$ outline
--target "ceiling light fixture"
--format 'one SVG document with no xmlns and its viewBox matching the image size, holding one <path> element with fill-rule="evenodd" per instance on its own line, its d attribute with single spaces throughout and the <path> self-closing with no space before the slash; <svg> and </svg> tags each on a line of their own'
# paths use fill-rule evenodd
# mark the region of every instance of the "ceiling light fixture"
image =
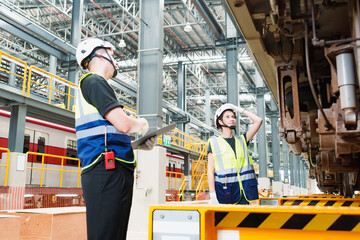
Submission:
<svg viewBox="0 0 360 240">
<path fill-rule="evenodd" d="M 119 43 L 119 47 L 122 48 L 126 47 L 126 43 L 125 43 L 124 39 L 121 39 Z"/>
<path fill-rule="evenodd" d="M 185 27 L 184 26 L 184 31 L 186 32 L 190 32 L 194 30 L 193 29 L 188 21 Z"/>
</svg>

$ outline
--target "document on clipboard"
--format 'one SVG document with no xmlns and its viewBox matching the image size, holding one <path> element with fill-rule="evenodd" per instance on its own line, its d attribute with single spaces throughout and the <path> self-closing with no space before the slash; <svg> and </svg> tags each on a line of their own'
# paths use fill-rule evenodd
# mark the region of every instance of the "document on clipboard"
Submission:
<svg viewBox="0 0 360 240">
<path fill-rule="evenodd" d="M 174 123 L 173 124 L 166 126 L 155 131 L 151 132 L 140 138 L 136 140 L 131 143 L 132 148 L 135 149 L 139 147 L 141 145 L 145 143 L 145 141 L 152 137 L 160 135 L 168 132 L 172 130 L 176 127 L 176 125 L 178 124 Z"/>
</svg>

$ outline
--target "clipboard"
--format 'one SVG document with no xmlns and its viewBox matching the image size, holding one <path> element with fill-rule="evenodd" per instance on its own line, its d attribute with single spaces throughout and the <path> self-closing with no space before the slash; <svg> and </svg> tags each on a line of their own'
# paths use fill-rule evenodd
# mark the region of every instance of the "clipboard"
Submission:
<svg viewBox="0 0 360 240">
<path fill-rule="evenodd" d="M 137 148 L 144 143 L 145 143 L 145 141 L 152 137 L 157 136 L 163 134 L 172 130 L 176 127 L 177 123 L 172 123 L 174 124 L 169 125 L 154 131 L 149 133 L 142 137 L 136 140 L 131 143 L 132 148 L 135 149 Z"/>
</svg>

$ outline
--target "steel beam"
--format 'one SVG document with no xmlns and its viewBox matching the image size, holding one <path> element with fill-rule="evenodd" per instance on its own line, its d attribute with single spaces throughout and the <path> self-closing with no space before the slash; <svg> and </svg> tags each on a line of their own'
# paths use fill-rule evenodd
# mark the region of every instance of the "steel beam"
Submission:
<svg viewBox="0 0 360 240">
<path fill-rule="evenodd" d="M 281 181 L 280 174 L 280 157 L 279 150 L 280 142 L 279 144 L 278 123 L 278 115 L 277 106 L 274 99 L 272 99 L 271 102 L 271 129 L 272 149 L 272 154 L 273 168 L 274 176 L 273 180 L 276 181 Z"/>
<path fill-rule="evenodd" d="M 211 11 L 204 0 L 193 0 L 192 2 L 196 7 L 199 12 L 214 34 L 216 39 L 224 39 L 225 37 L 223 33 L 223 31 L 220 25 L 217 21 L 213 15 Z"/>
<path fill-rule="evenodd" d="M 259 130 L 257 134 L 258 145 L 259 163 L 259 177 L 264 178 L 268 177 L 267 176 L 267 163 L 266 148 L 267 150 L 266 137 L 265 128 L 266 122 L 264 121 Z M 257 103 L 257 114 L 261 119 L 265 120 L 265 111 L 264 90 L 264 84 L 263 80 L 258 73 L 257 71 L 255 76 L 257 91 L 256 101 Z"/>
<path fill-rule="evenodd" d="M 182 110 L 185 111 L 186 111 L 186 67 L 182 62 L 178 62 L 177 75 L 177 107 Z M 179 130 L 184 131 L 185 129 L 185 124 L 181 122 L 178 122 L 177 126 Z"/>
<path fill-rule="evenodd" d="M 282 145 L 283 161 L 284 178 L 284 183 L 289 183 L 289 154 L 288 147 L 287 143 L 285 139 L 282 140 Z"/>
<path fill-rule="evenodd" d="M 69 54 L 75 55 L 76 50 L 74 46 L 65 42 L 61 39 L 53 34 L 37 25 L 31 21 L 2 5 L 0 5 L 0 27 L 9 32 L 33 44 L 42 49 L 48 53 L 53 55 L 62 60 L 67 60 L 66 57 Z"/>
<path fill-rule="evenodd" d="M 295 186 L 295 175 L 294 164 L 295 156 L 292 152 L 289 156 L 289 160 L 290 174 L 290 184 L 291 186 Z"/>
<path fill-rule="evenodd" d="M 162 106 L 163 58 L 163 18 L 164 0 L 148 0 L 140 2 L 141 16 L 139 43 L 139 60 L 138 69 L 139 81 L 137 103 L 138 104 L 137 109 L 138 115 L 146 117 L 152 130 L 162 127 Z"/>
<path fill-rule="evenodd" d="M 237 74 L 237 49 L 235 45 L 233 45 L 232 48 L 228 48 L 226 51 L 226 66 L 227 88 L 227 102 L 230 103 L 234 104 L 235 106 L 239 106 L 239 90 Z M 236 130 L 237 134 L 240 134 L 239 129 L 240 131 L 240 116 L 237 120 L 236 126 Z"/>
</svg>

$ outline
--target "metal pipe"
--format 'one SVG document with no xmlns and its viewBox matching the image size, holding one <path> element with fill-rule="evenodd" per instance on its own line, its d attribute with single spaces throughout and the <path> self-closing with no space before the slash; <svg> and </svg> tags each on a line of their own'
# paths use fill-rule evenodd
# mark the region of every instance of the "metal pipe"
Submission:
<svg viewBox="0 0 360 240">
<path fill-rule="evenodd" d="M 356 115 L 355 111 L 356 107 L 355 79 L 353 56 L 352 52 L 346 51 L 347 52 L 342 52 L 336 56 L 336 63 L 338 80 L 338 84 L 340 92 L 341 107 L 345 112 L 345 124 L 356 125 Z"/>
<path fill-rule="evenodd" d="M 319 109 L 325 121 L 325 130 L 329 130 L 332 127 L 327 117 L 324 112 L 322 107 L 316 95 L 315 89 L 313 83 L 312 77 L 310 69 L 309 51 L 308 40 L 308 24 L 306 20 L 305 23 L 305 48 L 306 62 L 306 66 L 308 77 L 309 82 L 312 94 L 317 106 Z"/>
<path fill-rule="evenodd" d="M 351 38 L 334 40 L 326 41 L 323 39 L 318 39 L 316 34 L 315 17 L 314 0 L 311 0 L 311 6 L 312 24 L 312 28 L 313 34 L 312 45 L 315 46 L 323 47 L 326 45 L 330 45 L 336 43 L 340 43 L 357 41 L 360 40 L 360 38 Z"/>
</svg>

